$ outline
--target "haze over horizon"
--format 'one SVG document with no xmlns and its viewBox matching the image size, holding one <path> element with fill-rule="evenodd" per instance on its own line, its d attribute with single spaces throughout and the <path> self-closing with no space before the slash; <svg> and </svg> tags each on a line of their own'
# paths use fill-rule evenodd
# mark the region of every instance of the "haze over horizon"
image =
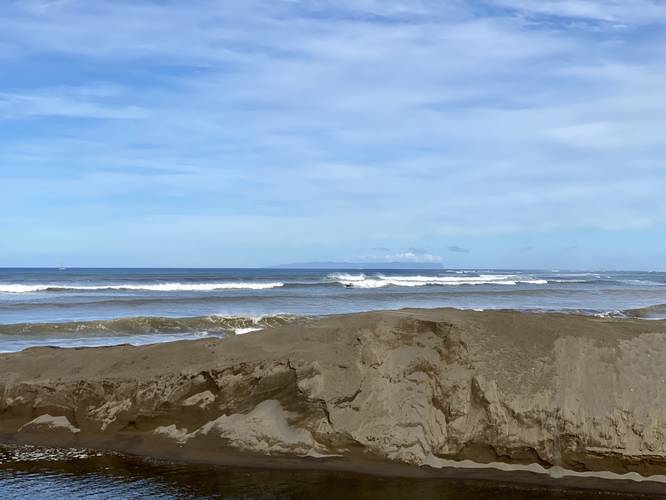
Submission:
<svg viewBox="0 0 666 500">
<path fill-rule="evenodd" d="M 314 261 L 440 263 L 449 268 L 595 269 L 666 270 L 666 57 L 666 3 L 648 0 L 551 0 L 419 1 L 377 0 L 185 2 L 73 0 L 7 1 L 0 24 L 0 266 L 127 267 L 265 267 L 281 263 Z"/>
</svg>

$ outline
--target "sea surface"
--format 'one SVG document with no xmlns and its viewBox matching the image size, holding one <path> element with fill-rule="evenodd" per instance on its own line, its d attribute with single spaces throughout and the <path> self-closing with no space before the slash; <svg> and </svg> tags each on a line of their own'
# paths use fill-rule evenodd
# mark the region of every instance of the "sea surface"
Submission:
<svg viewBox="0 0 666 500">
<path fill-rule="evenodd" d="M 41 269 L 0 269 L 0 352 L 14 352 L 31 346 L 50 345 L 65 347 L 109 345 L 127 343 L 135 345 L 215 335 L 241 334 L 295 320 L 299 317 L 409 307 L 452 307 L 470 309 L 489 309 L 550 310 L 602 315 L 634 315 L 650 319 L 666 317 L 666 272 L 528 270 L 385 270 L 201 269 Z"/>
</svg>

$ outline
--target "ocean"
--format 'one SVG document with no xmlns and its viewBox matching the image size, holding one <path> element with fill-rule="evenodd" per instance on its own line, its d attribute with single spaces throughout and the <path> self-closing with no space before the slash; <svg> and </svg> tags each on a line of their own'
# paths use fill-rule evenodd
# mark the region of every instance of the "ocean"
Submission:
<svg viewBox="0 0 666 500">
<path fill-rule="evenodd" d="M 49 345 L 67 347 L 111 345 L 125 343 L 136 345 L 216 335 L 241 334 L 310 316 L 411 307 L 450 307 L 470 309 L 507 309 L 574 312 L 602 315 L 638 315 L 648 318 L 666 318 L 666 272 L 529 270 L 373 270 L 213 269 L 40 269 L 0 269 L 0 351 L 13 352 L 33 346 Z"/>
<path fill-rule="evenodd" d="M 0 269 L 0 352 L 15 352 L 32 346 L 49 345 L 64 347 L 98 346 L 127 343 L 136 345 L 216 335 L 241 334 L 295 320 L 299 317 L 407 307 L 452 307 L 470 309 L 509 309 L 574 312 L 603 315 L 638 315 L 648 318 L 666 317 L 666 272 L 573 271 L 550 270 L 544 271 L 474 269 L 454 270 L 381 270 L 363 271 L 348 269 L 329 270 L 255 269 Z"/>
</svg>

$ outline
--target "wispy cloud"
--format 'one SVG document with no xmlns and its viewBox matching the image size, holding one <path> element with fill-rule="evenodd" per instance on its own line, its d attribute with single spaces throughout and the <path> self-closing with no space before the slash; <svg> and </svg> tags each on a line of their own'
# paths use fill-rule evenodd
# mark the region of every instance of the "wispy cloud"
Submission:
<svg viewBox="0 0 666 500">
<path fill-rule="evenodd" d="M 47 1 L 33 0 L 5 5 L 0 23 L 0 132 L 0 223 L 19 213 L 29 226 L 54 225 L 67 235 L 89 216 L 118 240 L 131 233 L 137 248 L 147 248 L 149 236 L 129 227 L 169 219 L 172 232 L 188 236 L 190 227 L 209 228 L 205 240 L 226 263 L 258 264 L 264 261 L 334 259 L 375 246 L 402 249 L 421 244 L 432 251 L 376 251 L 400 259 L 428 259 L 452 250 L 447 242 L 462 234 L 479 258 L 496 258 L 488 249 L 510 234 L 530 242 L 569 232 L 660 232 L 666 219 L 666 204 L 663 200 L 666 112 L 666 71 L 663 3 L 655 1 L 602 0 L 487 0 L 482 3 L 385 0 L 174 2 L 75 0 Z M 248 248 L 260 241 L 281 241 L 264 251 L 275 254 L 263 260 Z M 626 237 L 627 252 L 648 256 L 642 246 Z M 222 244 L 231 233 L 245 235 L 229 249 Z M 11 223 L 17 241 L 32 241 Z M 606 249 L 601 238 L 589 255 Z"/>
<path fill-rule="evenodd" d="M 551 15 L 567 19 L 572 18 L 619 23 L 623 26 L 627 24 L 661 24 L 666 23 L 666 5 L 658 0 L 614 0 L 610 1 L 604 0 L 491 0 L 494 4 L 508 7 L 521 12 L 526 12 L 539 15 Z"/>
<path fill-rule="evenodd" d="M 387 248 L 383 247 L 373 247 L 369 255 L 358 255 L 350 259 L 355 262 L 390 263 L 441 263 L 443 259 L 440 256 L 432 254 L 423 248 L 409 248 L 405 250 L 392 252 Z"/>
<path fill-rule="evenodd" d="M 146 112 L 142 108 L 111 100 L 105 102 L 105 95 L 96 92 L 93 87 L 78 89 L 64 89 L 50 88 L 43 92 L 38 91 L 27 94 L 0 92 L 0 117 L 6 119 L 13 119 L 37 116 L 47 116 L 74 118 L 109 119 L 133 119 L 146 118 Z"/>
<path fill-rule="evenodd" d="M 410 251 L 400 252 L 392 254 L 388 254 L 384 255 L 381 261 L 386 262 L 422 263 L 438 263 L 442 262 L 442 258 L 439 256 L 431 254 L 425 251 L 418 251 L 408 250 Z"/>
</svg>

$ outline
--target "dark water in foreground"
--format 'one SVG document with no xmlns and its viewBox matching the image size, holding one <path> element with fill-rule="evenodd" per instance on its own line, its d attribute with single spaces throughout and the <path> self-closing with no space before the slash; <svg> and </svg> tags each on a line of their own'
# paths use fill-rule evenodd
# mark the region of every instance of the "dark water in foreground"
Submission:
<svg viewBox="0 0 666 500">
<path fill-rule="evenodd" d="M 0 448 L 0 498 L 33 499 L 79 498 L 102 499 L 182 499 L 186 498 L 265 499 L 380 499 L 392 500 L 413 499 L 470 499 L 517 500 L 540 499 L 566 500 L 573 499 L 605 499 L 628 500 L 632 498 L 661 498 L 657 496 L 619 494 L 586 490 L 570 490 L 466 480 L 386 478 L 336 472 L 252 469 L 176 463 L 113 454 L 28 447 L 16 448 Z"/>
</svg>

